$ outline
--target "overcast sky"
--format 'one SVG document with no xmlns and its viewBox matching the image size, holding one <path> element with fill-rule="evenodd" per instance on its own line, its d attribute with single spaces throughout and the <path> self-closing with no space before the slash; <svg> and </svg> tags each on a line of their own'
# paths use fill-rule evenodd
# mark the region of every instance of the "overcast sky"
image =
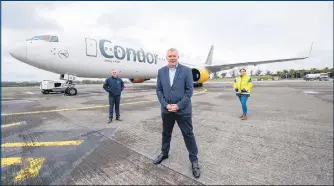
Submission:
<svg viewBox="0 0 334 186">
<path fill-rule="evenodd" d="M 274 71 L 293 68 L 315 68 L 333 67 L 333 2 L 135 2 L 2 2 L 2 36 L 1 40 L 2 44 L 2 81 L 17 80 L 17 81 L 28 80 L 58 79 L 59 75 L 44 71 L 17 61 L 8 54 L 8 50 L 11 44 L 47 32 L 84 32 L 97 35 L 120 38 L 127 42 L 133 42 L 155 50 L 164 52 L 169 47 L 177 47 L 185 57 L 186 62 L 196 64 L 203 64 L 211 45 L 215 45 L 214 58 L 215 63 L 229 63 L 291 57 L 295 57 L 308 54 L 310 45 L 313 41 L 313 56 L 310 60 L 262 65 L 255 67 L 258 69 Z"/>
</svg>

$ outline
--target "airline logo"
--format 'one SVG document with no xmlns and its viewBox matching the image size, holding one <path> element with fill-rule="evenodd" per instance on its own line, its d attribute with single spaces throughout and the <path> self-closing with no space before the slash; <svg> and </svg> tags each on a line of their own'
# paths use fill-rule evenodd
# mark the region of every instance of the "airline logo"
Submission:
<svg viewBox="0 0 334 186">
<path fill-rule="evenodd" d="M 123 60 L 125 59 L 129 61 L 144 63 L 153 64 L 157 64 L 158 55 L 147 52 L 145 53 L 144 49 L 137 50 L 130 48 L 125 47 L 118 45 L 113 45 L 111 41 L 107 40 L 100 40 L 99 43 L 99 48 L 101 52 L 102 55 L 106 58 L 110 59 Z M 109 61 L 111 60 L 106 60 Z"/>
<path fill-rule="evenodd" d="M 58 56 L 63 59 L 65 59 L 69 57 L 69 53 L 65 50 L 61 50 L 58 52 Z"/>
</svg>

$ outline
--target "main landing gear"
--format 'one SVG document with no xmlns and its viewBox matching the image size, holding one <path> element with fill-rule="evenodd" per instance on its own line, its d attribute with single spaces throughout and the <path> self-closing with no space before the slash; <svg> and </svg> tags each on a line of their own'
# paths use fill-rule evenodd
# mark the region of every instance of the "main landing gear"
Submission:
<svg viewBox="0 0 334 186">
<path fill-rule="evenodd" d="M 75 84 L 73 82 L 69 82 L 66 89 L 65 88 L 64 95 L 67 96 L 73 96 L 77 95 L 77 89 L 75 88 Z"/>
<path fill-rule="evenodd" d="M 61 80 L 65 80 L 66 81 L 64 93 L 65 96 L 73 96 L 77 95 L 77 89 L 75 87 L 74 81 L 76 78 L 76 76 L 68 74 L 61 74 L 60 77 Z"/>
<path fill-rule="evenodd" d="M 194 87 L 203 87 L 203 83 L 194 83 Z"/>
</svg>

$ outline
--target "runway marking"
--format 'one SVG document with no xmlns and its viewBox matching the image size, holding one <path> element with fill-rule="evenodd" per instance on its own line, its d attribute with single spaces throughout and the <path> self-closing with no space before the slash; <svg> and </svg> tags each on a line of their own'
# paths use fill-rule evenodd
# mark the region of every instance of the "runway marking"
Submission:
<svg viewBox="0 0 334 186">
<path fill-rule="evenodd" d="M 1 101 L 5 101 L 14 99 L 16 98 L 8 97 L 3 97 L 2 96 Z"/>
<path fill-rule="evenodd" d="M 22 112 L 11 113 L 1 114 L 2 116 L 17 115 L 34 114 L 46 113 L 55 112 L 67 111 L 80 110 L 86 110 L 90 109 L 99 108 L 109 107 L 109 105 L 96 105 L 98 106 L 83 107 L 71 108 L 63 109 L 45 110 L 38 111 Z M 158 99 L 154 99 L 156 100 L 145 101 L 129 102 L 122 103 L 119 105 L 127 105 L 143 103 L 154 102 L 158 101 Z M 208 91 L 206 90 L 208 89 L 204 88 L 200 91 L 194 91 L 194 95 L 197 95 Z"/>
<path fill-rule="evenodd" d="M 315 91 L 309 90 L 311 91 L 307 90 L 302 92 L 305 92 L 303 93 L 310 94 L 317 94 L 320 93 Z"/>
<path fill-rule="evenodd" d="M 11 157 L 9 158 L 1 158 L 1 166 L 2 168 L 7 166 L 16 165 L 22 165 L 22 168 L 16 176 L 13 181 L 19 181 L 23 179 L 34 177 L 38 176 L 40 170 L 45 159 L 46 158 L 36 158 L 30 157 L 26 158 L 16 157 Z"/>
<path fill-rule="evenodd" d="M 6 143 L 2 144 L 2 148 L 7 148 L 24 147 L 28 147 L 45 146 L 60 146 L 75 145 L 79 145 L 84 141 L 82 140 L 77 140 L 75 141 L 64 141 L 46 142 L 24 142 L 10 143 Z"/>
<path fill-rule="evenodd" d="M 1 158 L 1 168 L 8 167 L 6 166 L 18 165 L 22 166 L 21 170 L 18 173 L 13 180 L 13 182 L 16 182 L 25 179 L 38 176 L 41 168 L 45 159 L 46 158 L 40 157 L 9 157 L 7 158 Z M 10 143 L 6 143 L 1 146 L 3 147 L 18 147 L 39 146 L 54 146 L 75 145 L 79 145 L 85 140 L 77 140 L 73 141 L 64 141 L 46 142 L 42 142 Z"/>
<path fill-rule="evenodd" d="M 74 108 L 60 109 L 50 110 L 34 111 L 26 112 L 22 112 L 12 113 L 2 114 L 2 116 L 17 115 L 34 114 L 44 113 L 57 112 L 66 111 L 81 110 L 85 110 L 97 108 L 109 107 L 109 105 L 98 105 L 96 106 L 84 107 Z M 141 103 L 154 102 L 157 100 L 153 100 L 149 101 L 145 101 L 131 102 L 119 104 L 121 105 L 136 104 Z"/>
<path fill-rule="evenodd" d="M 25 92 L 29 94 L 35 94 L 32 92 Z"/>
<path fill-rule="evenodd" d="M 1 128 L 4 128 L 14 126 L 26 124 L 26 122 L 24 121 L 20 122 L 17 122 L 3 125 L 1 125 Z"/>
</svg>

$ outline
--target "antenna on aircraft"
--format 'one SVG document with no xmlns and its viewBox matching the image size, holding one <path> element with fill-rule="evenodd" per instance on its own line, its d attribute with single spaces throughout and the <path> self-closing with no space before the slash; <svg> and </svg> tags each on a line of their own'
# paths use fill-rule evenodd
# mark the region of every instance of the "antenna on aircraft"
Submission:
<svg viewBox="0 0 334 186">
<path fill-rule="evenodd" d="M 312 51 L 313 43 L 312 41 L 310 49 L 309 56 L 310 58 Z"/>
</svg>

